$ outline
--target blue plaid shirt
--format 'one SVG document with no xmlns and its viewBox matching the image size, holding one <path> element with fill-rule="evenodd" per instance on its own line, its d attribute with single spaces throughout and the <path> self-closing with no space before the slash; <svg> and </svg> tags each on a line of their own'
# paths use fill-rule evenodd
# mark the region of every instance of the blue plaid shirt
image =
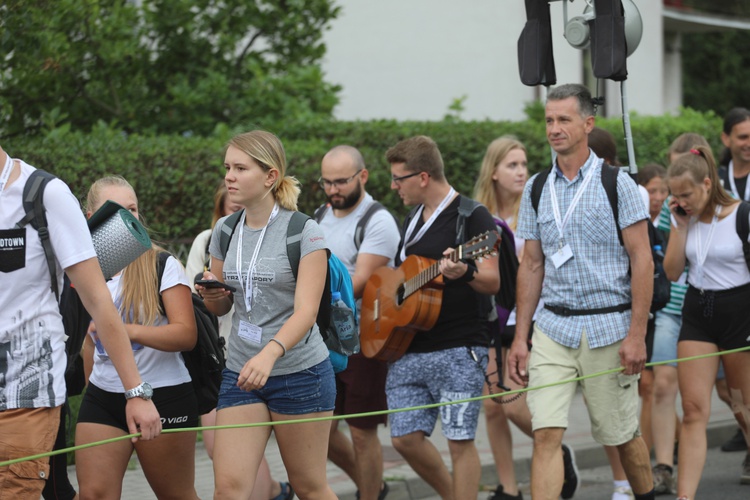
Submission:
<svg viewBox="0 0 750 500">
<path fill-rule="evenodd" d="M 629 256 L 618 240 L 613 213 L 601 180 L 601 160 L 592 152 L 574 180 L 567 180 L 556 164 L 550 175 L 553 179 L 562 218 L 582 183 L 584 177 L 590 170 L 593 177 L 564 229 L 564 243 L 570 245 L 573 257 L 556 269 L 550 257 L 559 249 L 560 237 L 553 213 L 549 191 L 549 182 L 546 182 L 540 199 L 538 216 L 531 203 L 530 194 L 534 176 L 526 184 L 521 202 L 517 232 L 519 237 L 529 240 L 540 240 L 545 259 L 543 286 L 541 296 L 543 303 L 575 309 L 595 309 L 615 306 L 631 302 L 631 285 L 629 273 Z M 582 316 L 559 316 L 543 308 L 537 315 L 538 327 L 560 345 L 578 349 L 584 328 L 589 346 L 595 348 L 610 345 L 624 339 L 630 327 L 631 311 Z M 617 178 L 618 206 L 621 229 L 649 217 L 635 183 L 628 175 L 620 174 Z"/>
</svg>

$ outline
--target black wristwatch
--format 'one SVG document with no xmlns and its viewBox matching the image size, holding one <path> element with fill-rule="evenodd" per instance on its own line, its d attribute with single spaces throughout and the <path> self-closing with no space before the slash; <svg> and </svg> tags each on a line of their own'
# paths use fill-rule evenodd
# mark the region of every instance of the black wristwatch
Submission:
<svg viewBox="0 0 750 500">
<path fill-rule="evenodd" d="M 150 384 L 146 382 L 142 382 L 142 383 L 132 389 L 128 390 L 124 393 L 125 397 L 127 400 L 139 397 L 147 401 L 152 399 L 153 394 L 153 390 Z"/>
</svg>

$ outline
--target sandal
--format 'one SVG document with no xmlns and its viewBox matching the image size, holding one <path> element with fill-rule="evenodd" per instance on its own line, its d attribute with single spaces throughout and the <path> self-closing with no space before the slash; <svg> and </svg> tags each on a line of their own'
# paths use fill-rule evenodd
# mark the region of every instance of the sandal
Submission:
<svg viewBox="0 0 750 500">
<path fill-rule="evenodd" d="M 378 496 L 378 500 L 384 500 L 387 495 L 388 495 L 389 491 L 389 487 L 386 481 L 383 481 L 382 486 L 382 487 Z M 357 490 L 355 496 L 357 500 L 361 499 L 360 498 L 360 494 L 359 490 Z"/>
<path fill-rule="evenodd" d="M 295 495 L 294 496 L 294 491 L 291 486 L 289 482 L 283 482 L 279 481 L 280 489 L 281 489 L 280 494 L 270 499 L 271 500 L 290 500 L 294 499 Z"/>
</svg>

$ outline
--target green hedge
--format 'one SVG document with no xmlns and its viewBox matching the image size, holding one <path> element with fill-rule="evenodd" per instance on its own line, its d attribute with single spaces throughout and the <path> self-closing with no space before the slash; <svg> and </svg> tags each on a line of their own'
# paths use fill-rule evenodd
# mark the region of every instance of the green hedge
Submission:
<svg viewBox="0 0 750 500">
<path fill-rule="evenodd" d="M 68 132 L 64 129 L 54 130 L 44 138 L 26 138 L 6 139 L 2 146 L 13 156 L 22 158 L 32 165 L 50 170 L 68 183 L 76 195 L 83 199 L 91 182 L 107 173 L 121 174 L 131 182 L 137 190 L 142 211 L 155 238 L 159 240 L 190 239 L 210 224 L 213 192 L 223 176 L 223 148 L 234 132 L 222 129 L 210 138 L 170 136 L 129 136 L 100 125 L 90 134 Z M 320 159 L 332 146 L 345 143 L 358 147 L 362 151 L 371 173 L 367 190 L 400 216 L 406 212 L 397 196 L 390 191 L 389 172 L 384 156 L 386 150 L 400 140 L 418 134 L 429 135 L 435 139 L 444 157 L 447 178 L 461 192 L 470 194 L 488 142 L 499 136 L 512 133 L 527 145 L 530 167 L 533 173 L 549 165 L 549 149 L 545 137 L 544 122 L 536 109 L 536 119 L 519 122 L 466 122 L 451 120 L 436 122 L 356 121 L 352 122 L 330 121 L 291 123 L 269 128 L 284 141 L 289 163 L 289 173 L 296 176 L 303 185 L 299 209 L 311 213 L 325 198 L 317 183 Z M 649 117 L 633 115 L 631 119 L 637 163 L 641 165 L 651 162 L 665 164 L 667 147 L 678 134 L 689 131 L 704 134 L 718 153 L 721 119 L 712 113 L 704 114 L 684 109 L 678 116 Z M 617 118 L 597 119 L 598 125 L 612 132 L 617 139 L 620 159 L 624 162 L 627 158 L 621 120 Z"/>
</svg>

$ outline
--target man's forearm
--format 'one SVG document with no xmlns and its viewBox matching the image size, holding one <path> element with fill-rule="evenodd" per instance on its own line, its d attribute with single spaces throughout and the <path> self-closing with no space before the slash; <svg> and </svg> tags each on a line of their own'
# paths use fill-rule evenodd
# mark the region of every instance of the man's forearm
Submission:
<svg viewBox="0 0 750 500">
<path fill-rule="evenodd" d="M 654 268 L 652 259 L 649 254 L 631 259 L 631 282 L 632 300 L 631 323 L 631 331 L 642 332 L 645 338 L 645 335 L 653 293 L 653 282 Z"/>
</svg>

